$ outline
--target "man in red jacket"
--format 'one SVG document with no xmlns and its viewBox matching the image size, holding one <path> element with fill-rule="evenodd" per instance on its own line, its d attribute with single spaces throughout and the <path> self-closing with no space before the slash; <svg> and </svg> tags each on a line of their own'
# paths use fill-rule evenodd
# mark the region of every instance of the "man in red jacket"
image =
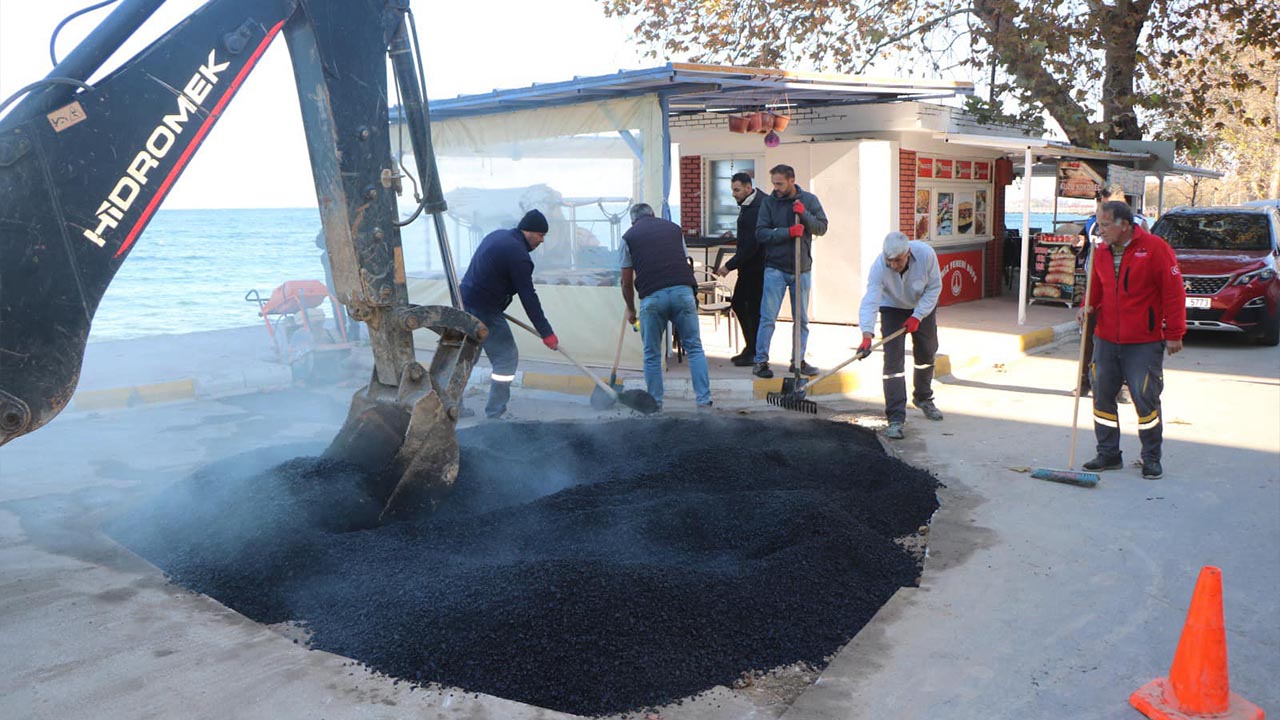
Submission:
<svg viewBox="0 0 1280 720">
<path fill-rule="evenodd" d="M 1154 479 L 1162 477 L 1161 455 L 1162 435 L 1161 404 L 1163 352 L 1173 355 L 1181 350 L 1186 327 L 1185 288 L 1173 249 L 1164 240 L 1135 225 L 1132 210 L 1125 202 L 1105 202 L 1098 214 L 1098 228 L 1104 242 L 1094 259 L 1091 291 L 1087 303 L 1076 315 L 1082 325 L 1088 314 L 1097 312 L 1092 372 L 1095 432 L 1097 440 L 1097 456 L 1082 467 L 1092 472 L 1123 468 L 1116 394 L 1123 383 L 1129 386 L 1138 418 L 1143 478 Z"/>
</svg>

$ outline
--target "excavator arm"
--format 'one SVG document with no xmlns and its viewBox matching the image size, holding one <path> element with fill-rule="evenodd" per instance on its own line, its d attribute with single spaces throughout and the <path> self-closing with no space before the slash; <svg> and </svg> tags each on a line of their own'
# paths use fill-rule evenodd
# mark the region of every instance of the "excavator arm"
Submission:
<svg viewBox="0 0 1280 720">
<path fill-rule="evenodd" d="M 420 65 L 415 59 L 409 0 L 212 0 L 97 83 L 87 80 L 165 0 L 121 0 L 108 18 L 0 119 L 0 444 L 42 427 L 65 407 L 75 389 L 93 316 L 105 291 L 172 186 L 272 41 L 283 34 L 292 59 L 321 218 L 339 299 L 354 317 L 367 323 L 375 365 L 369 385 L 355 394 L 349 416 L 327 454 L 352 461 L 386 479 L 382 490 L 390 513 L 429 507 L 445 494 L 457 473 L 458 451 L 454 430 L 464 387 L 488 330 L 462 309 L 441 220 L 445 206 L 436 170 Z M 389 137 L 388 58 L 402 99 L 398 109 L 409 130 L 423 195 L 413 213 L 434 216 L 454 307 L 411 305 L 404 274 L 397 195 L 400 185 Z M 437 352 L 425 368 L 415 357 L 412 331 L 428 327 L 440 336 Z M 246 172 L 261 171 L 261 159 L 245 157 Z"/>
</svg>

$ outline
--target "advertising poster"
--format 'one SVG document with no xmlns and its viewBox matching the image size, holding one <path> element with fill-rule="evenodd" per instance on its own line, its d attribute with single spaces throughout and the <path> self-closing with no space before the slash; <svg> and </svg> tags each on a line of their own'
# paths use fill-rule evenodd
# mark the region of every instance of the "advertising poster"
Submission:
<svg viewBox="0 0 1280 720">
<path fill-rule="evenodd" d="M 970 300 L 976 300 L 982 298 L 982 250 L 974 250 L 956 253 L 939 253 L 938 258 L 941 272 L 942 292 L 939 298 L 939 305 L 947 305 Z"/>
<path fill-rule="evenodd" d="M 941 179 L 949 179 L 953 178 L 953 165 L 954 161 L 949 159 L 937 159 L 935 163 L 935 177 Z"/>
<path fill-rule="evenodd" d="M 941 237 L 954 235 L 953 218 L 953 213 L 954 193 L 948 192 L 938 192 L 937 197 L 936 220 L 937 235 Z"/>
<path fill-rule="evenodd" d="M 975 192 L 970 191 L 955 193 L 955 213 L 956 235 L 969 235 L 974 233 Z"/>
<path fill-rule="evenodd" d="M 975 234 L 979 235 L 983 235 L 987 234 L 987 190 L 977 190 L 975 196 L 974 227 Z"/>
<path fill-rule="evenodd" d="M 934 177 L 934 159 L 927 157 L 918 157 L 917 162 L 917 176 L 921 178 L 930 178 Z"/>
<path fill-rule="evenodd" d="M 963 160 L 956 161 L 956 178 L 964 180 L 972 179 L 973 175 L 972 170 L 973 161 Z"/>
<path fill-rule="evenodd" d="M 1075 300 L 1076 258 L 1077 251 L 1075 247 L 1076 236 L 1041 234 L 1036 238 L 1033 250 L 1033 262 L 1031 274 L 1031 303 L 1039 302 L 1060 303 L 1070 306 Z"/>
<path fill-rule="evenodd" d="M 975 162 L 974 167 L 974 180 L 989 180 L 991 176 L 991 164 L 988 162 Z"/>
<path fill-rule="evenodd" d="M 931 190 L 927 189 L 917 189 L 916 194 L 916 200 L 914 213 L 915 217 L 914 234 L 914 239 L 920 240 L 929 237 L 930 206 L 931 200 Z"/>
<path fill-rule="evenodd" d="M 1089 161 L 1073 160 L 1060 160 L 1058 166 L 1058 197 L 1093 199 L 1105 183 L 1106 164 L 1096 164 Z"/>
</svg>

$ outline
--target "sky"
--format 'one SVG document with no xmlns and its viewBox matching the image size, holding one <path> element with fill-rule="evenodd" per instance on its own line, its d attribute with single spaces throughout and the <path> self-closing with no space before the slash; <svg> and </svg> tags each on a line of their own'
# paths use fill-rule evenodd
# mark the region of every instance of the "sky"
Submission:
<svg viewBox="0 0 1280 720">
<path fill-rule="evenodd" d="M 599 0 L 469 0 L 449 3 L 418 1 L 413 3 L 422 47 L 428 98 L 440 98 L 601 74 L 656 65 L 659 61 L 642 57 L 642 50 L 630 41 L 630 21 L 606 18 Z M 163 205 L 168 208 L 316 207 L 315 195 L 288 54 L 283 37 L 278 37 L 210 134 Z M 52 67 L 48 49 L 51 32 L 64 17 L 90 4 L 92 0 L 0 0 L 0 99 L 45 76 Z M 132 55 L 204 3 L 191 0 L 168 0 L 127 47 L 107 64 L 109 69 Z M 76 19 L 59 35 L 58 54 L 61 59 L 112 9 L 108 7 Z"/>
</svg>

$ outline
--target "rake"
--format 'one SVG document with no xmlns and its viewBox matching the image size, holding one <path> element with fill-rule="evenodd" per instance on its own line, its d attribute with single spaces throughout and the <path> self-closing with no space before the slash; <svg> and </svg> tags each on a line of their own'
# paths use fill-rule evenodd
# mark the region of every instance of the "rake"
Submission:
<svg viewBox="0 0 1280 720">
<path fill-rule="evenodd" d="M 769 392 L 766 397 L 767 403 L 786 409 L 809 414 L 817 414 L 817 404 L 813 401 L 806 399 L 807 389 L 835 374 L 848 365 L 869 355 L 873 351 L 907 332 L 903 327 L 872 345 L 865 355 L 859 352 L 832 368 L 820 374 L 808 383 L 805 378 L 784 378 L 781 392 Z"/>
</svg>

